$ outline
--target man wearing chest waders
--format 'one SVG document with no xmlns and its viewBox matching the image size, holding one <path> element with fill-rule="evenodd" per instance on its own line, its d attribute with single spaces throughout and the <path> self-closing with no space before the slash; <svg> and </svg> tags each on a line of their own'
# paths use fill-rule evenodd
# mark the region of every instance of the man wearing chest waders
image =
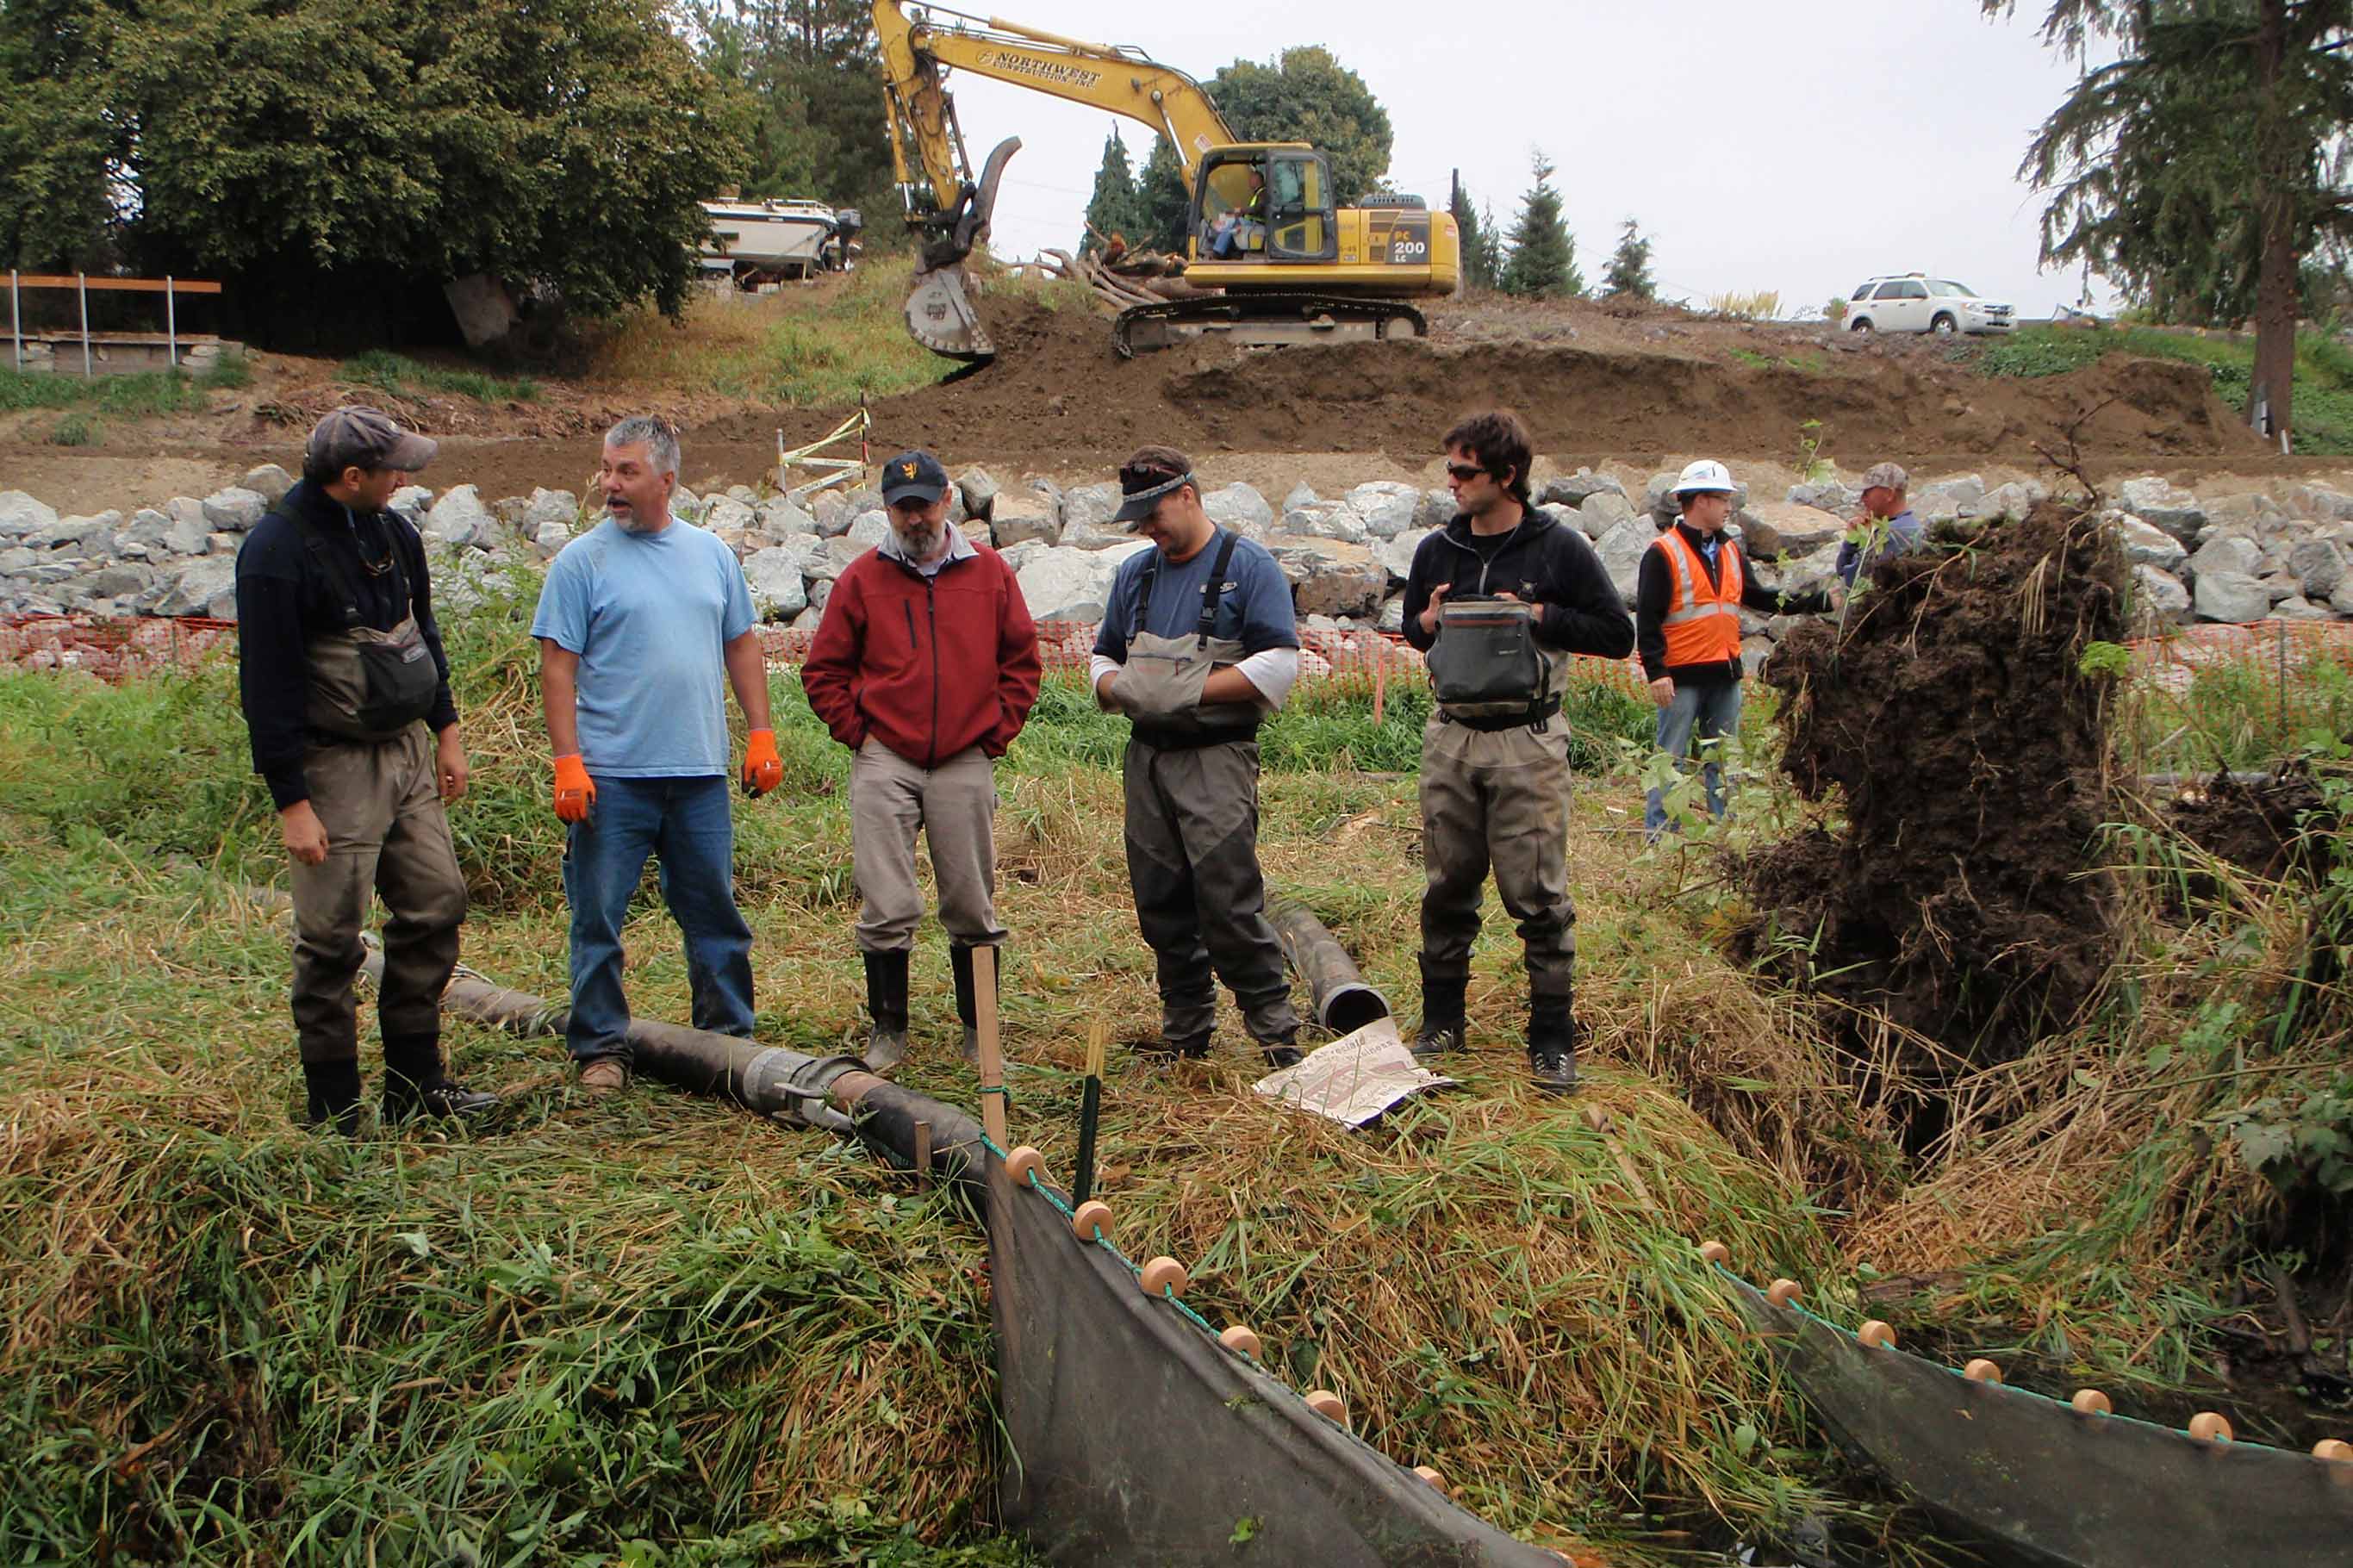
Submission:
<svg viewBox="0 0 2353 1568">
<path fill-rule="evenodd" d="M 457 963 L 467 898 L 445 810 L 465 793 L 469 773 L 419 533 L 389 507 L 390 498 L 438 449 L 372 407 L 343 407 L 320 420 L 305 447 L 301 479 L 248 535 L 237 558 L 240 696 L 255 763 L 276 804 L 289 856 L 295 931 L 291 999 L 311 1126 L 349 1133 L 359 1130 L 362 1095 L 353 983 L 365 957 L 361 935 L 377 895 L 387 909 L 378 1008 L 385 1067 L 383 1118 L 480 1115 L 499 1102 L 448 1080 L 439 1044 L 440 998 Z"/>
<path fill-rule="evenodd" d="M 1281 942 L 1265 915 L 1263 880 L 1256 852 L 1259 723 L 1282 703 L 1299 671 L 1299 644 L 1290 589 L 1266 549 L 1218 528 L 1204 510 L 1190 458 L 1168 447 L 1145 447 L 1119 470 L 1124 501 L 1114 519 L 1153 542 L 1120 564 L 1093 651 L 1091 678 L 1100 704 L 1133 721 L 1124 763 L 1126 853 L 1140 931 L 1155 954 L 1163 1018 L 1158 1051 L 1175 1057 L 1206 1057 L 1216 1016 L 1215 979 L 1232 990 L 1249 1032 L 1275 1068 L 1297 1062 L 1297 1026 Z"/>
<path fill-rule="evenodd" d="M 1535 1083 L 1550 1093 L 1574 1093 L 1579 1030 L 1572 1010 L 1575 909 L 1566 884 L 1565 843 L 1569 785 L 1567 724 L 1560 716 L 1562 668 L 1568 653 L 1622 659 L 1634 647 L 1633 626 L 1596 553 L 1582 536 L 1529 505 L 1530 437 L 1516 416 L 1500 410 L 1467 417 L 1445 435 L 1446 470 L 1459 514 L 1417 547 L 1403 605 L 1405 637 L 1427 654 L 1435 709 L 1425 731 L 1419 784 L 1427 885 L 1421 909 L 1422 1023 L 1412 1046 L 1416 1056 L 1432 1058 L 1464 1046 L 1469 966 L 1488 871 L 1524 942 L 1530 998 L 1526 1042 Z"/>
</svg>

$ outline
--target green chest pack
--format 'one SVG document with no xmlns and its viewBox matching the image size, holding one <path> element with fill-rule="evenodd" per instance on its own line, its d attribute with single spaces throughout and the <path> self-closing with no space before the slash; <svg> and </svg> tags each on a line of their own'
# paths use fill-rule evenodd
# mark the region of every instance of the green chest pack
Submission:
<svg viewBox="0 0 2353 1568">
<path fill-rule="evenodd" d="M 310 666 L 304 720 L 313 729 L 343 739 L 371 742 L 390 740 L 430 713 L 439 687 L 439 671 L 410 608 L 411 599 L 396 538 L 388 537 L 384 570 L 391 574 L 394 600 L 404 611 L 389 631 L 371 626 L 353 563 L 332 548 L 316 525 L 301 519 L 296 527 L 336 609 L 337 626 L 306 638 L 305 649 Z"/>
</svg>

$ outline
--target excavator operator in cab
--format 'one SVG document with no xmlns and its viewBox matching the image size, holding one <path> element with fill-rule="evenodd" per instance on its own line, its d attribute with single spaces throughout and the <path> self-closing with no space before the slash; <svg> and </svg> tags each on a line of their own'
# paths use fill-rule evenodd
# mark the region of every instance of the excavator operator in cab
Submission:
<svg viewBox="0 0 2353 1568">
<path fill-rule="evenodd" d="M 1208 250 L 1213 258 L 1229 259 L 1245 251 L 1262 249 L 1266 223 L 1266 191 L 1264 172 L 1257 163 L 1228 165 L 1211 176 L 1212 195 L 1221 195 L 1219 176 L 1235 168 L 1246 170 L 1246 185 L 1213 221 Z"/>
</svg>

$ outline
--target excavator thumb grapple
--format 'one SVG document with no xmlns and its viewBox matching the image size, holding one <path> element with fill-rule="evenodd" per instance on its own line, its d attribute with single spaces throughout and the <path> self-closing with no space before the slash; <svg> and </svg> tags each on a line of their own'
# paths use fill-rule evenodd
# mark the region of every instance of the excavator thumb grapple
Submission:
<svg viewBox="0 0 2353 1568">
<path fill-rule="evenodd" d="M 965 185 L 955 205 L 928 223 L 905 312 L 907 329 L 919 343 L 944 357 L 971 362 L 989 361 L 997 353 L 974 304 L 976 288 L 965 264 L 972 250 L 986 238 L 1005 165 L 1022 144 L 1018 138 L 1008 138 L 991 151 L 978 182 Z"/>
</svg>

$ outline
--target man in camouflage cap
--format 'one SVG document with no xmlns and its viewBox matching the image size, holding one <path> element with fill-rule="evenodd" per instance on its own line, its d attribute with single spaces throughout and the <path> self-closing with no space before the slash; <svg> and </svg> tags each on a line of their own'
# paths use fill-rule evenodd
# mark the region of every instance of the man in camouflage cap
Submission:
<svg viewBox="0 0 2353 1568">
<path fill-rule="evenodd" d="M 1850 587 L 1878 561 L 1899 555 L 1917 546 L 1924 529 L 1907 504 L 1908 474 L 1894 461 L 1873 465 L 1863 475 L 1860 510 L 1850 521 L 1850 535 L 1841 545 L 1836 563 L 1837 575 Z"/>
</svg>

